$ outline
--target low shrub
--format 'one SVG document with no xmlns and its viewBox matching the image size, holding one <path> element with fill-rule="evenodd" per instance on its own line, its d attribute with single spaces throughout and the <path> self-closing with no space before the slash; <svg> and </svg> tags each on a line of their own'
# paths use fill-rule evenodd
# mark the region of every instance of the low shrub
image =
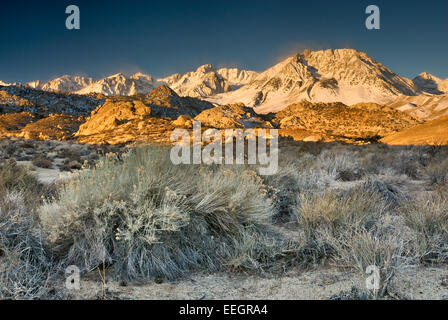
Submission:
<svg viewBox="0 0 448 320">
<path fill-rule="evenodd" d="M 441 160 L 433 160 L 428 166 L 425 170 L 432 184 L 443 184 L 448 181 L 448 157 L 447 159 Z"/>
<path fill-rule="evenodd" d="M 1 254 L 0 261 L 0 299 L 36 299 L 51 298 L 55 296 L 56 292 L 52 287 L 52 283 L 56 277 L 57 269 L 49 257 L 42 242 L 42 236 L 37 224 L 32 213 L 26 207 L 23 194 L 16 191 L 8 192 L 0 196 L 0 250 Z"/>
<path fill-rule="evenodd" d="M 403 218 L 407 226 L 416 232 L 417 236 L 414 248 L 415 254 L 424 262 L 440 263 L 448 261 L 448 195 L 445 193 L 436 193 L 430 194 L 426 194 L 419 199 L 415 199 L 402 204 L 398 211 Z"/>
<path fill-rule="evenodd" d="M 358 187 L 347 191 L 338 193 L 331 191 L 313 194 L 300 194 L 296 211 L 298 221 L 308 235 L 312 236 L 320 228 L 328 228 L 335 232 L 342 229 L 368 229 L 384 212 L 386 207 L 380 196 L 377 193 L 371 192 L 362 187 Z"/>
<path fill-rule="evenodd" d="M 52 168 L 53 164 L 51 160 L 41 156 L 38 156 L 33 158 L 32 163 L 35 166 L 41 168 Z"/>
<path fill-rule="evenodd" d="M 175 166 L 170 162 L 168 148 L 142 147 L 131 150 L 120 159 L 110 154 L 94 168 L 80 172 L 63 187 L 58 200 L 43 206 L 40 210 L 40 219 L 54 252 L 66 265 L 75 264 L 83 270 L 91 270 L 103 263 L 113 265 L 113 273 L 117 278 L 137 281 L 159 276 L 171 279 L 184 275 L 190 269 L 216 270 L 231 257 L 236 257 L 245 245 L 248 232 L 252 234 L 251 239 L 260 235 L 262 230 L 272 219 L 272 205 L 267 196 L 267 190 L 261 178 L 253 171 L 243 166 L 230 167 L 222 166 Z M 257 258 L 255 251 L 251 257 L 255 262 Z"/>
</svg>

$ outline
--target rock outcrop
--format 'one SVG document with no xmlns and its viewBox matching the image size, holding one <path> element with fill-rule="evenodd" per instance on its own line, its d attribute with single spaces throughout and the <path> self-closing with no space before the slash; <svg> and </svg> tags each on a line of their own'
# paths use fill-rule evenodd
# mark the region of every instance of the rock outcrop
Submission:
<svg viewBox="0 0 448 320">
<path fill-rule="evenodd" d="M 184 125 L 204 109 L 213 107 L 213 104 L 189 97 L 179 97 L 173 90 L 168 87 L 163 85 L 155 89 L 146 95 L 140 95 L 133 97 L 120 97 L 107 99 L 105 103 L 94 110 L 84 124 L 81 125 L 76 135 L 79 141 L 83 143 L 100 143 L 119 144 L 134 141 L 158 142 L 165 141 L 169 141 L 169 135 L 172 129 L 183 120 L 182 126 Z"/>
<path fill-rule="evenodd" d="M 305 100 L 300 103 L 291 105 L 276 114 L 273 123 L 282 129 L 294 129 L 303 130 L 334 139 L 342 137 L 353 139 L 377 139 L 413 126 L 422 122 L 410 116 L 387 106 L 380 105 L 372 103 L 361 103 L 350 106 L 340 103 L 312 103 Z"/>
<path fill-rule="evenodd" d="M 203 111 L 194 119 L 200 122 L 203 126 L 223 129 L 228 128 L 244 128 L 267 127 L 271 127 L 270 123 L 265 121 L 255 113 L 253 109 L 245 106 L 244 104 L 239 103 L 219 106 Z"/>
</svg>

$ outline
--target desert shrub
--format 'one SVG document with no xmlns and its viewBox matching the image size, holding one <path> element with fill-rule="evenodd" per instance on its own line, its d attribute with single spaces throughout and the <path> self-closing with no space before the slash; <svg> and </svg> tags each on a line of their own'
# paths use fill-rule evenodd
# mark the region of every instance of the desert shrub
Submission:
<svg viewBox="0 0 448 320">
<path fill-rule="evenodd" d="M 353 268 L 363 275 L 367 267 L 371 265 L 378 267 L 380 270 L 382 280 L 389 276 L 394 272 L 394 268 L 398 266 L 402 251 L 405 247 L 403 242 L 396 238 L 388 237 L 381 237 L 371 230 L 370 231 L 363 229 L 356 228 L 354 229 L 345 229 L 337 234 L 329 233 L 328 229 L 319 231 L 321 241 L 326 241 L 331 248 L 333 253 L 332 257 L 333 263 L 339 267 L 348 268 Z"/>
<path fill-rule="evenodd" d="M 42 168 L 52 168 L 53 164 L 51 160 L 46 158 L 42 156 L 37 156 L 33 158 L 32 163 L 34 166 Z"/>
<path fill-rule="evenodd" d="M 34 299 L 51 298 L 56 294 L 50 285 L 57 273 L 53 262 L 49 259 L 42 242 L 42 237 L 33 215 L 26 206 L 24 200 L 24 195 L 16 191 L 9 192 L 9 191 L 0 196 L 0 299 Z"/>
<path fill-rule="evenodd" d="M 27 202 L 28 203 L 35 202 L 44 190 L 35 175 L 32 174 L 25 166 L 19 165 L 12 159 L 6 161 L 0 162 L 0 196 L 4 194 L 9 191 L 14 191 L 21 192 L 24 196 Z"/>
<path fill-rule="evenodd" d="M 315 168 L 326 171 L 328 175 L 329 175 L 335 179 L 340 179 L 344 181 L 348 181 L 357 180 L 361 178 L 364 173 L 362 170 L 359 160 L 359 156 L 358 152 L 349 150 L 345 148 L 332 148 L 334 149 L 326 150 L 322 151 L 320 155 L 316 158 Z"/>
<path fill-rule="evenodd" d="M 426 167 L 425 171 L 429 177 L 431 183 L 434 184 L 442 184 L 448 181 L 448 158 L 447 158 L 443 160 L 435 159 Z"/>
<path fill-rule="evenodd" d="M 308 235 L 313 235 L 315 231 L 322 227 L 327 228 L 335 232 L 339 230 L 347 228 L 351 229 L 356 228 L 369 228 L 373 223 L 385 211 L 385 206 L 380 195 L 360 187 L 348 191 L 338 193 L 331 191 L 321 193 L 309 194 L 301 194 L 298 201 L 297 214 L 298 221 Z"/>
<path fill-rule="evenodd" d="M 365 180 L 362 185 L 364 189 L 369 190 L 381 196 L 384 201 L 393 208 L 398 207 L 400 200 L 404 198 L 405 196 L 401 190 L 395 186 L 381 179 L 373 177 L 370 177 Z"/>
<path fill-rule="evenodd" d="M 300 191 L 300 186 L 297 184 L 296 179 L 299 174 L 298 169 L 294 161 L 288 161 L 280 164 L 276 174 L 264 177 L 265 183 L 271 187 L 268 190 L 269 195 L 273 201 L 275 213 L 275 220 L 287 221 L 290 220 L 293 215 L 292 208 L 294 207 L 297 193 Z"/>
<path fill-rule="evenodd" d="M 420 177 L 420 172 L 422 167 L 422 163 L 426 163 L 425 162 L 423 155 L 420 149 L 416 148 L 411 148 L 403 150 L 397 151 L 391 154 L 391 157 L 388 157 L 389 163 L 387 163 L 390 167 L 394 169 L 396 173 L 401 174 L 405 174 L 411 178 L 416 179 Z"/>
<path fill-rule="evenodd" d="M 22 148 L 27 148 L 34 149 L 35 147 L 35 145 L 33 141 L 23 141 L 20 146 Z"/>
<path fill-rule="evenodd" d="M 362 175 L 359 169 L 351 170 L 343 169 L 338 172 L 338 174 L 337 179 L 343 181 L 352 181 L 359 180 L 362 176 Z"/>
<path fill-rule="evenodd" d="M 298 143 L 299 151 L 302 153 L 307 153 L 311 154 L 315 156 L 319 155 L 322 151 L 328 148 L 328 144 L 327 143 L 319 142 L 305 142 L 301 141 Z"/>
<path fill-rule="evenodd" d="M 415 199 L 402 204 L 398 211 L 403 218 L 407 226 L 416 232 L 417 237 L 414 248 L 415 254 L 424 262 L 441 262 L 448 261 L 448 197 L 446 193 L 437 193 L 424 195 L 421 199 Z"/>
<path fill-rule="evenodd" d="M 429 160 L 429 154 L 425 153 L 423 148 L 417 147 L 400 147 L 380 145 L 373 145 L 366 148 L 366 153 L 360 158 L 360 165 L 366 172 L 374 174 L 404 174 L 414 179 L 419 178 L 423 167 L 426 166 Z"/>
<path fill-rule="evenodd" d="M 244 247 L 247 233 L 252 233 L 251 239 L 256 238 L 267 223 L 271 221 L 273 209 L 263 181 L 255 172 L 244 167 L 173 165 L 169 158 L 169 149 L 152 147 L 140 147 L 132 150 L 120 160 L 110 154 L 92 169 L 80 172 L 63 187 L 58 200 L 43 206 L 40 210 L 40 219 L 54 253 L 66 264 L 76 264 L 83 270 L 91 270 L 103 263 L 113 265 L 113 273 L 118 278 L 138 281 L 156 276 L 172 279 L 183 275 L 189 270 L 195 269 L 216 270 L 232 256 L 237 256 L 240 248 Z"/>
<path fill-rule="evenodd" d="M 75 150 L 62 149 L 59 153 L 58 156 L 60 158 L 64 158 L 67 163 L 71 161 L 76 161 L 81 162 L 81 155 L 79 151 Z"/>
<path fill-rule="evenodd" d="M 314 168 L 315 157 L 310 154 L 306 153 L 300 156 L 296 159 L 288 159 L 279 163 L 279 168 L 276 174 L 271 176 L 264 176 L 265 182 L 270 188 L 268 188 L 269 194 L 273 201 L 274 207 L 276 214 L 275 218 L 280 221 L 287 222 L 295 218 L 294 208 L 296 207 L 299 193 L 310 193 L 325 190 L 333 180 L 331 176 L 324 170 Z"/>
<path fill-rule="evenodd" d="M 306 266 L 310 257 L 306 256 L 306 246 L 299 242 L 286 239 L 283 235 L 272 231 L 264 233 L 255 232 L 249 229 L 243 232 L 242 237 L 233 239 L 233 246 L 238 250 L 233 250 L 228 258 L 224 263 L 225 267 L 232 271 L 251 271 L 274 272 L 281 273 L 293 266 L 298 265 Z"/>
<path fill-rule="evenodd" d="M 338 192 L 330 191 L 314 194 L 301 194 L 298 202 L 297 215 L 299 226 L 304 230 L 309 246 L 315 249 L 308 251 L 322 259 L 328 260 L 338 267 L 353 268 L 364 275 L 366 266 L 374 265 L 379 268 L 383 279 L 389 279 L 393 274 L 394 268 L 402 261 L 401 257 L 404 250 L 408 250 L 407 241 L 398 236 L 398 232 L 384 229 L 387 224 L 383 223 L 384 216 L 387 216 L 387 205 L 381 195 L 366 186 L 359 186 L 350 190 Z"/>
<path fill-rule="evenodd" d="M 448 181 L 447 179 L 444 183 L 435 185 L 434 188 L 435 193 L 442 197 L 447 197 L 448 193 Z"/>
<path fill-rule="evenodd" d="M 18 149 L 15 145 L 14 143 L 9 143 L 2 147 L 4 152 L 8 157 L 12 157 L 17 151 Z"/>
</svg>

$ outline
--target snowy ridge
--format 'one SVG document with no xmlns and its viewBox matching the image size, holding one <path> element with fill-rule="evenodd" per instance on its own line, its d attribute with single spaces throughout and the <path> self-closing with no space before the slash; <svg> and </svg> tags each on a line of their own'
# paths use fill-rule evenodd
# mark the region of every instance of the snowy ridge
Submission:
<svg viewBox="0 0 448 320">
<path fill-rule="evenodd" d="M 99 93 L 108 96 L 120 95 L 123 96 L 129 96 L 139 94 L 146 94 L 161 84 L 150 76 L 142 73 L 137 73 L 127 78 L 123 73 L 119 73 L 97 81 L 75 92 L 75 93 L 80 94 Z"/>
<path fill-rule="evenodd" d="M 180 74 L 174 74 L 165 78 L 157 79 L 161 82 L 164 82 L 168 85 L 178 94 L 182 96 L 199 97 L 207 97 L 222 93 L 228 92 L 240 87 L 248 83 L 254 79 L 256 72 L 252 71 L 242 70 L 235 68 L 223 68 L 216 70 L 210 63 L 205 65 L 201 66 L 195 71 L 188 72 L 182 75 Z"/>
<path fill-rule="evenodd" d="M 279 111 L 290 104 L 303 100 L 314 102 L 342 102 L 348 105 L 364 102 L 384 103 L 399 95 L 416 95 L 419 91 L 411 80 L 397 75 L 389 69 L 361 52 L 351 49 L 330 50 L 313 51 L 306 51 L 288 58 L 255 77 L 250 83 L 235 91 L 211 97 L 210 101 L 221 104 L 233 102 L 242 102 L 255 108 L 257 112 L 265 113 Z"/>
<path fill-rule="evenodd" d="M 64 76 L 57 78 L 47 82 L 43 82 L 39 81 L 39 80 L 27 83 L 26 86 L 30 88 L 53 92 L 74 92 L 80 90 L 85 87 L 92 84 L 95 81 L 91 78 L 87 78 L 79 76 L 74 76 L 64 75 Z"/>
<path fill-rule="evenodd" d="M 254 71 L 246 70 L 235 68 L 221 68 L 217 70 L 217 72 L 220 76 L 227 80 L 230 86 L 235 89 L 240 87 L 253 81 L 258 74 L 258 73 Z"/>
<path fill-rule="evenodd" d="M 443 80 L 433 75 L 426 72 L 423 72 L 416 77 L 412 80 L 416 87 L 421 91 L 426 93 L 435 94 L 439 94 L 448 93 L 448 79 Z"/>
<path fill-rule="evenodd" d="M 212 65 L 207 64 L 199 67 L 196 71 L 188 72 L 183 75 L 177 74 L 172 75 L 166 78 L 158 79 L 160 82 L 164 82 L 170 86 L 175 92 L 181 96 L 200 97 L 207 97 L 215 94 L 227 92 L 231 89 L 227 81 L 216 72 Z"/>
</svg>

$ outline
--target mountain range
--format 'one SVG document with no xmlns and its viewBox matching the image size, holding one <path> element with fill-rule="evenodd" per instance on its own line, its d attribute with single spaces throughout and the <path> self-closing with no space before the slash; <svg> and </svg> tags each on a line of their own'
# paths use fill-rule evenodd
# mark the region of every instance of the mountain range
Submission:
<svg viewBox="0 0 448 320">
<path fill-rule="evenodd" d="M 206 64 L 193 71 L 182 74 L 174 74 L 164 78 L 156 79 L 151 76 L 139 72 L 130 76 L 120 73 L 97 80 L 85 77 L 65 75 L 43 83 L 39 80 L 27 83 L 25 87 L 53 92 L 66 93 L 89 94 L 93 93 L 102 94 L 106 96 L 130 96 L 140 94 L 145 94 L 161 85 L 168 85 L 177 93 L 182 96 L 199 97 L 208 97 L 213 95 L 230 91 L 240 87 L 248 83 L 255 77 L 257 73 L 253 71 L 243 70 L 236 68 L 223 68 L 216 70 L 211 64 Z M 6 85 L 6 83 L 0 82 L 0 85 Z"/>
<path fill-rule="evenodd" d="M 233 92 L 212 96 L 210 101 L 220 104 L 225 104 L 238 101 L 255 108 L 258 113 L 277 112 L 289 105 L 304 100 L 312 102 L 340 102 L 350 105 L 362 102 L 389 103 L 402 96 L 411 97 L 426 94 L 443 94 L 448 92 L 448 88 L 445 86 L 448 81 L 439 79 L 426 73 L 420 75 L 413 80 L 397 75 L 388 68 L 372 59 L 365 53 L 350 49 L 307 51 L 292 56 L 259 74 L 248 84 Z"/>
<path fill-rule="evenodd" d="M 108 96 L 130 96 L 148 93 L 161 85 L 167 85 L 180 96 L 195 97 L 220 105 L 240 103 L 253 108 L 258 113 L 278 112 L 290 105 L 304 100 L 315 103 L 339 102 L 349 105 L 366 102 L 392 105 L 399 110 L 421 119 L 433 119 L 440 116 L 448 115 L 448 79 L 443 80 L 424 71 L 412 80 L 395 73 L 363 52 L 352 49 L 330 49 L 315 51 L 306 50 L 282 61 L 260 73 L 234 68 L 225 68 L 215 69 L 212 65 L 207 64 L 184 74 L 174 74 L 164 78 L 157 78 L 142 73 L 138 73 L 128 76 L 120 73 L 98 80 L 86 77 L 65 75 L 47 82 L 36 81 L 27 83 L 25 87 L 51 92 L 84 94 L 97 94 Z M 7 85 L 1 81 L 0 85 Z"/>
</svg>

